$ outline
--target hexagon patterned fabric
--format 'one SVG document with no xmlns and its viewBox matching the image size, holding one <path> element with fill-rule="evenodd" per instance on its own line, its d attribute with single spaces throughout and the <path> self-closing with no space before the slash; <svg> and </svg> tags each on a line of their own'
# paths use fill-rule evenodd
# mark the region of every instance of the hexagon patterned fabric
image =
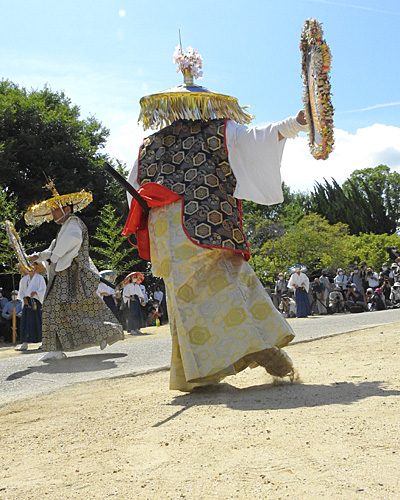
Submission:
<svg viewBox="0 0 400 500">
<path fill-rule="evenodd" d="M 294 338 L 293 330 L 275 307 L 251 267 L 240 255 L 218 249 L 208 249 L 195 245 L 186 237 L 181 224 L 181 201 L 150 210 L 149 227 L 153 274 L 165 280 L 172 339 L 172 354 L 170 378 L 170 388 L 187 392 L 197 386 L 217 382 L 226 376 L 234 374 L 249 366 L 256 366 L 253 354 L 275 347 L 284 347 Z"/>
<path fill-rule="evenodd" d="M 249 249 L 242 229 L 240 209 L 240 201 L 233 196 L 236 185 L 236 180 L 229 163 L 225 143 L 225 120 L 212 120 L 208 122 L 181 120 L 146 138 L 140 148 L 139 161 L 139 185 L 151 182 L 160 184 L 183 197 L 184 201 L 182 219 L 187 235 L 194 243 L 202 246 L 222 248 L 239 252 L 249 257 Z"/>
</svg>

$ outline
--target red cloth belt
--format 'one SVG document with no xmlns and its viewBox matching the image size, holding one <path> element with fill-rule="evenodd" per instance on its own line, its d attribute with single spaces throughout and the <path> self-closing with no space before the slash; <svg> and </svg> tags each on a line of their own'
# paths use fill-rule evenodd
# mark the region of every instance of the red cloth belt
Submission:
<svg viewBox="0 0 400 500">
<path fill-rule="evenodd" d="M 133 199 L 131 203 L 130 210 L 124 227 L 121 234 L 128 237 L 133 234 L 136 236 L 138 252 L 141 258 L 150 261 L 150 242 L 148 230 L 148 217 L 144 212 L 140 205 Z M 149 182 L 140 187 L 138 192 L 146 202 L 149 208 L 159 207 L 171 204 L 183 198 L 180 195 L 159 184 Z"/>
</svg>

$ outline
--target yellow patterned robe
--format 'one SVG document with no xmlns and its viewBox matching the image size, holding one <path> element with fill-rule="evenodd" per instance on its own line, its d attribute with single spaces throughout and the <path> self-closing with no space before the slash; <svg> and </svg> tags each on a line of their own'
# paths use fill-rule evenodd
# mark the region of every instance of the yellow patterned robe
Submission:
<svg viewBox="0 0 400 500">
<path fill-rule="evenodd" d="M 165 280 L 172 338 L 172 353 L 170 377 L 170 389 L 185 391 L 190 391 L 195 387 L 218 382 L 228 375 L 234 374 L 249 366 L 257 366 L 260 354 L 273 348 L 286 346 L 295 337 L 292 329 L 276 309 L 251 267 L 240 255 L 224 250 L 203 248 L 192 243 L 183 232 L 181 219 L 181 201 L 159 208 L 153 208 L 150 213 L 149 228 L 153 274 Z"/>
</svg>

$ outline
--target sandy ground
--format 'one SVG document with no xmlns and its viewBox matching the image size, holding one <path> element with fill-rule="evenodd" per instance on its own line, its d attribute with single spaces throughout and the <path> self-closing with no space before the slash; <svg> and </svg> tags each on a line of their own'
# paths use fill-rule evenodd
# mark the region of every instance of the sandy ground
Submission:
<svg viewBox="0 0 400 500">
<path fill-rule="evenodd" d="M 81 384 L 41 397 L 0 407 L 1 431 L 0 462 L 0 499 L 102 499 L 111 497 L 124 499 L 295 498 L 341 498 L 400 499 L 400 323 L 287 347 L 301 375 L 301 383 L 277 384 L 260 368 L 249 370 L 228 379 L 216 389 L 189 394 L 168 391 L 168 372 Z"/>
</svg>

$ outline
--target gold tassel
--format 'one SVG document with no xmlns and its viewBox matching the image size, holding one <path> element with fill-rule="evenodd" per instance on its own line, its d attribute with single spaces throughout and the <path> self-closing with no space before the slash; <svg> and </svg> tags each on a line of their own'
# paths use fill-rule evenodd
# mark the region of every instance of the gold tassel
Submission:
<svg viewBox="0 0 400 500">
<path fill-rule="evenodd" d="M 247 124 L 252 121 L 253 116 L 247 113 L 239 104 L 236 98 L 229 96 L 207 92 L 170 92 L 172 93 L 156 94 L 143 97 L 140 102 L 141 110 L 138 121 L 143 123 L 144 129 L 159 129 L 169 125 L 175 121 L 183 119 L 190 120 L 208 120 L 225 118 L 230 119 L 240 124 Z"/>
</svg>

